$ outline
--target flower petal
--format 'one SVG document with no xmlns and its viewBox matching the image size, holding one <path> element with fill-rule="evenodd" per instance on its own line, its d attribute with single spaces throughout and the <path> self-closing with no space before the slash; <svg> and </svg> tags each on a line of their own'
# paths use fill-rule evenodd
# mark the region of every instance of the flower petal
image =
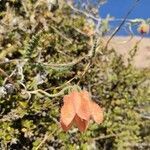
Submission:
<svg viewBox="0 0 150 150">
<path fill-rule="evenodd" d="M 103 111 L 101 107 L 97 104 L 95 102 L 91 101 L 91 109 L 92 117 L 96 123 L 100 124 L 101 122 L 102 124 L 103 118 Z"/>
<path fill-rule="evenodd" d="M 73 121 L 67 126 L 61 121 L 60 120 L 60 124 L 62 128 L 64 131 L 68 131 L 71 127 L 73 123 Z"/>
<path fill-rule="evenodd" d="M 60 118 L 61 122 L 63 122 L 64 125 L 67 126 L 70 124 L 75 116 L 76 113 L 75 112 L 73 104 L 71 99 L 70 96 L 66 95 L 65 97 L 64 95 L 64 104 L 61 109 L 61 114 Z"/>
<path fill-rule="evenodd" d="M 76 114 L 79 108 L 80 108 L 81 100 L 80 93 L 76 91 L 74 91 L 68 95 L 71 97 L 72 102 L 74 106 L 74 107 Z"/>
<path fill-rule="evenodd" d="M 81 98 L 80 102 L 80 106 L 77 111 L 78 112 L 76 112 L 78 116 L 82 119 L 89 121 L 91 113 L 90 108 L 90 97 L 88 92 L 86 91 L 82 91 L 80 94 L 80 100 Z"/>
<path fill-rule="evenodd" d="M 77 114 L 74 119 L 74 121 L 80 131 L 81 132 L 85 131 L 87 129 L 88 125 L 88 121 L 85 120 L 80 118 Z"/>
</svg>

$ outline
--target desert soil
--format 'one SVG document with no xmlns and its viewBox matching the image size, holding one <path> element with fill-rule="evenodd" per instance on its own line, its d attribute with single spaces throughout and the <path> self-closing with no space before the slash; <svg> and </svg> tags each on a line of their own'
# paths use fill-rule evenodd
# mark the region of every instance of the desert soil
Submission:
<svg viewBox="0 0 150 150">
<path fill-rule="evenodd" d="M 128 58 L 128 54 L 131 49 L 134 48 L 134 47 L 136 44 L 141 38 L 140 36 L 136 36 L 131 39 L 131 37 L 130 37 L 117 36 L 113 38 L 109 45 L 109 48 L 114 48 L 118 53 L 119 54 L 123 55 L 124 59 L 126 60 Z M 150 38 L 143 38 L 140 42 L 138 46 L 138 50 L 134 59 L 133 64 L 136 68 L 149 68 L 150 70 Z M 107 41 L 108 37 L 106 37 L 105 41 Z"/>
</svg>

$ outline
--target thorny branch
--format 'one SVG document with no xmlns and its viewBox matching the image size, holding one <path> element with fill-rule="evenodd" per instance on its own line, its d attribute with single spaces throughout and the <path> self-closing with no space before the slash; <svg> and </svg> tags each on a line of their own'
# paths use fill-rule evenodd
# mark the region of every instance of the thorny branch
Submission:
<svg viewBox="0 0 150 150">
<path fill-rule="evenodd" d="M 77 12 L 84 15 L 89 18 L 91 18 L 96 21 L 100 21 L 101 19 L 102 18 L 96 17 L 95 17 L 92 15 L 82 10 L 78 9 L 74 7 L 72 7 L 74 6 L 68 3 L 68 6 L 73 10 L 76 12 Z"/>
<path fill-rule="evenodd" d="M 56 132 L 59 132 L 60 131 L 60 127 L 59 129 L 56 129 L 51 133 L 46 132 L 46 133 L 43 139 L 39 145 L 35 148 L 35 150 L 39 150 L 44 143 Z"/>
<path fill-rule="evenodd" d="M 22 93 L 24 94 L 28 94 L 29 98 L 28 96 L 28 101 L 31 97 L 31 94 L 41 94 L 46 96 L 50 98 L 58 97 L 64 95 L 65 91 L 75 88 L 80 90 L 80 87 L 76 85 L 72 86 L 68 86 L 64 87 L 61 91 L 55 94 L 50 94 L 47 92 L 41 89 L 39 89 L 32 91 L 23 90 Z"/>
<path fill-rule="evenodd" d="M 139 2 L 141 0 L 136 0 L 132 7 L 130 9 L 125 16 L 121 23 L 116 29 L 110 37 L 107 42 L 105 48 L 109 47 L 108 46 L 108 45 L 112 39 L 121 28 L 126 21 L 128 17 L 132 12 L 135 8 Z"/>
</svg>

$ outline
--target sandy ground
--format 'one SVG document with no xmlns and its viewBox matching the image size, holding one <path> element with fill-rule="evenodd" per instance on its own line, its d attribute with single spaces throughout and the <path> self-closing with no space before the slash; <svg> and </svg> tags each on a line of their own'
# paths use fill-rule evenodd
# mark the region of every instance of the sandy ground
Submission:
<svg viewBox="0 0 150 150">
<path fill-rule="evenodd" d="M 136 43 L 142 38 L 137 36 L 136 36 L 131 39 L 131 37 L 128 37 L 118 36 L 113 38 L 109 45 L 109 48 L 114 48 L 118 53 L 119 54 L 123 55 L 125 60 L 127 59 L 129 51 L 133 48 Z M 138 46 L 138 50 L 134 59 L 133 64 L 135 67 L 140 68 L 149 68 L 150 70 L 150 38 L 143 38 L 139 44 Z M 107 36 L 105 41 L 107 41 L 108 37 Z"/>
</svg>

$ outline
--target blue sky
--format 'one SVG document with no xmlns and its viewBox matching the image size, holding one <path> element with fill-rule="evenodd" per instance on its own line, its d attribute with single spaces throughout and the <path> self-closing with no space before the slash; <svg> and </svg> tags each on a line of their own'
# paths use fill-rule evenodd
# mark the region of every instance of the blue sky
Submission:
<svg viewBox="0 0 150 150">
<path fill-rule="evenodd" d="M 106 14 L 110 14 L 110 16 L 114 16 L 116 18 L 123 18 L 126 14 L 133 4 L 135 0 L 107 0 L 107 3 L 106 3 L 101 7 L 100 12 L 101 17 L 105 17 L 104 18 L 108 15 Z M 134 10 L 130 15 L 128 18 L 131 19 L 139 18 L 143 18 L 145 19 L 150 18 L 150 0 L 140 0 L 140 1 Z M 122 29 L 119 33 L 119 34 L 124 35 L 125 35 L 125 33 Z M 120 23 L 118 22 L 114 23 L 111 25 L 115 27 L 118 24 Z"/>
</svg>

